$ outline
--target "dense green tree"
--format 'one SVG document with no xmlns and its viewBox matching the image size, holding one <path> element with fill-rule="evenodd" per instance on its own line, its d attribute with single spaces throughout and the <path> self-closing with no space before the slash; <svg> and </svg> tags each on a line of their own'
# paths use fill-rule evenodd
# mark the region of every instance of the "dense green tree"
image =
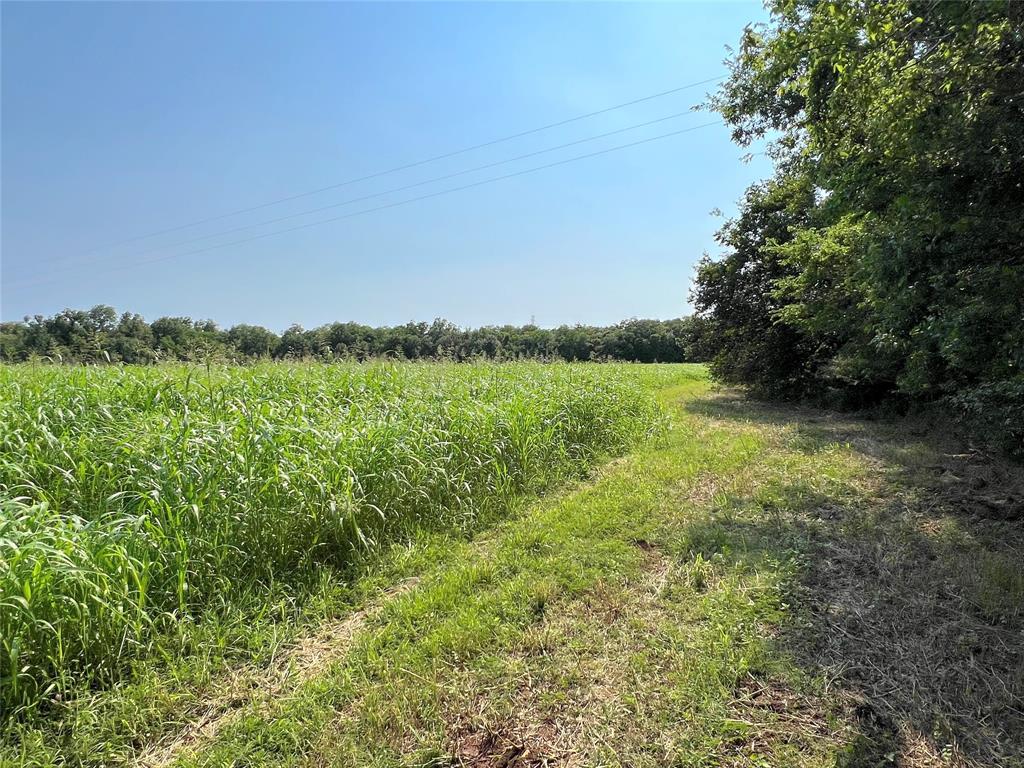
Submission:
<svg viewBox="0 0 1024 768">
<path fill-rule="evenodd" d="M 113 359 L 135 364 L 150 362 L 155 359 L 155 352 L 153 347 L 154 335 L 150 326 L 141 315 L 127 312 L 121 315 L 116 328 L 108 341 L 108 347 Z"/>
<path fill-rule="evenodd" d="M 25 350 L 27 345 L 26 341 L 27 331 L 25 324 L 13 322 L 0 323 L 0 360 L 11 362 L 18 360 Z"/>
<path fill-rule="evenodd" d="M 156 353 L 164 357 L 190 359 L 193 349 L 193 320 L 183 317 L 160 317 L 151 324 Z"/>
<path fill-rule="evenodd" d="M 342 358 L 352 357 L 358 359 L 364 359 L 370 355 L 370 343 L 374 335 L 374 331 L 371 327 L 351 322 L 345 323 L 336 323 L 317 329 L 316 333 L 318 337 L 316 347 L 321 350 L 327 355 Z"/>
<path fill-rule="evenodd" d="M 23 339 L 24 349 L 17 353 L 18 359 L 26 359 L 34 357 L 59 357 L 59 351 L 57 347 L 57 341 L 51 329 L 57 322 L 56 317 L 46 318 L 41 315 L 36 315 L 30 318 L 26 318 Z"/>
<path fill-rule="evenodd" d="M 820 2 L 816 0 L 779 0 L 770 4 L 772 23 L 747 29 L 731 64 L 731 77 L 711 103 L 728 120 L 739 143 L 771 138 L 777 178 L 748 192 L 739 216 L 721 231 L 722 255 L 701 265 L 695 299 L 704 312 L 717 320 L 721 350 L 714 367 L 724 378 L 752 382 L 765 391 L 796 395 L 838 393 L 857 401 L 889 395 L 924 401 L 945 397 L 966 407 L 975 392 L 1006 425 L 1024 399 L 1024 47 L 1024 4 L 1007 2 Z M 802 188 L 801 219 L 787 222 L 783 232 L 767 232 L 761 219 L 776 197 Z"/>
<path fill-rule="evenodd" d="M 307 333 L 300 325 L 294 324 L 287 329 L 282 335 L 275 351 L 275 357 L 295 359 L 303 359 L 312 355 L 315 347 L 315 334 Z"/>
<path fill-rule="evenodd" d="M 260 358 L 269 357 L 276 348 L 279 340 L 277 335 L 264 327 L 242 324 L 231 327 L 227 332 L 226 340 L 230 348 L 242 356 L 248 358 Z"/>
<path fill-rule="evenodd" d="M 712 362 L 712 371 L 724 380 L 750 384 L 761 394 L 776 396 L 800 396 L 814 386 L 805 363 L 810 354 L 810 342 L 798 328 L 778 321 L 778 314 L 783 305 L 775 293 L 780 279 L 794 275 L 795 271 L 766 246 L 790 241 L 794 233 L 807 225 L 814 202 L 813 188 L 805 177 L 794 176 L 756 185 L 748 190 L 737 218 L 727 223 L 716 235 L 725 252 L 719 260 L 703 259 L 698 268 L 695 301 L 697 308 L 714 318 L 720 352 Z"/>
</svg>

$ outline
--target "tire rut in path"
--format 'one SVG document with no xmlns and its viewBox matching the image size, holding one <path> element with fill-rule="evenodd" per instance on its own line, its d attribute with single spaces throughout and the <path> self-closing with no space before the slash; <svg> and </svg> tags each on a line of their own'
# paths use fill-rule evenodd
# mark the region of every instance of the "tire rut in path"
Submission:
<svg viewBox="0 0 1024 768">
<path fill-rule="evenodd" d="M 260 668 L 245 666 L 236 671 L 223 690 L 197 708 L 197 715 L 174 735 L 143 751 L 133 764 L 138 768 L 167 768 L 179 757 L 198 745 L 213 741 L 223 728 L 235 721 L 248 707 L 264 705 L 315 676 L 333 661 L 345 655 L 352 646 L 356 635 L 371 621 L 381 614 L 387 604 L 416 587 L 418 579 L 412 577 L 387 590 L 369 605 L 343 617 L 320 625 L 315 631 L 296 640 L 286 652 L 273 659 L 268 667 Z"/>
</svg>

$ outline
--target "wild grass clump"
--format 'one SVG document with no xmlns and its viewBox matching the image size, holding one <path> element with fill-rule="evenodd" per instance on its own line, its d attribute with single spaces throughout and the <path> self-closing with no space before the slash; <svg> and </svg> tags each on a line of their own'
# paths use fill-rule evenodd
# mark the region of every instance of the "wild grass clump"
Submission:
<svg viewBox="0 0 1024 768">
<path fill-rule="evenodd" d="M 0 368 L 0 700 L 5 716 L 32 711 L 84 686 L 106 686 L 122 675 L 128 662 L 151 654 L 184 623 L 227 609 L 235 598 L 326 566 L 344 566 L 355 554 L 421 526 L 465 528 L 505 509 L 517 497 L 584 470 L 598 455 L 619 453 L 664 428 L 648 386 L 664 372 L 630 366 L 512 364 L 508 365 L 266 365 L 249 368 Z"/>
</svg>

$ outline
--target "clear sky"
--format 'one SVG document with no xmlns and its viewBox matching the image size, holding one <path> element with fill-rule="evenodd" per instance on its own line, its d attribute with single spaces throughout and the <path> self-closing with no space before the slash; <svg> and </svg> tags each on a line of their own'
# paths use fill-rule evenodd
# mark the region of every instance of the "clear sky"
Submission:
<svg viewBox="0 0 1024 768">
<path fill-rule="evenodd" d="M 3 320 L 103 303 L 147 316 L 180 315 L 282 328 L 350 319 L 375 325 L 445 317 L 459 325 L 610 323 L 630 317 L 668 318 L 685 314 L 693 267 L 705 250 L 715 251 L 713 208 L 730 213 L 747 185 L 770 172 L 764 155 L 746 163 L 721 124 L 465 190 L 225 247 L 215 246 L 440 191 L 710 122 L 715 114 L 687 112 L 714 85 L 705 85 L 385 176 L 143 240 L 124 240 L 345 181 L 724 74 L 723 60 L 746 24 L 765 18 L 760 4 L 322 3 L 6 3 L 2 7 L 2 307 Z M 261 223 L 676 114 L 681 117 L 518 161 L 272 224 Z"/>
</svg>

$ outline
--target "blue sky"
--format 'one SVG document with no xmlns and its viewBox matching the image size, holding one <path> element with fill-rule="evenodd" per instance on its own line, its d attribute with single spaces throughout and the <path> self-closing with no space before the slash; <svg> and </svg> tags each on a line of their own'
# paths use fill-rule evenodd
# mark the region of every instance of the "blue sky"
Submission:
<svg viewBox="0 0 1024 768">
<path fill-rule="evenodd" d="M 708 122 L 716 116 L 697 112 L 585 144 L 324 212 L 217 236 L 220 232 L 306 211 L 687 111 L 713 86 L 702 86 L 397 173 L 199 226 L 128 243 L 123 240 L 337 183 L 723 74 L 723 58 L 746 24 L 765 18 L 760 5 L 740 3 L 621 4 L 4 3 L 2 10 L 2 319 L 104 303 L 147 316 L 181 315 L 276 328 L 349 319 L 376 325 L 445 317 L 461 325 L 611 323 L 629 317 L 674 317 L 686 313 L 692 269 L 704 250 L 715 251 L 713 208 L 729 213 L 747 185 L 771 172 L 763 155 L 746 164 L 720 124 L 459 192 L 196 254 L 195 250 L 411 198 Z"/>
</svg>

